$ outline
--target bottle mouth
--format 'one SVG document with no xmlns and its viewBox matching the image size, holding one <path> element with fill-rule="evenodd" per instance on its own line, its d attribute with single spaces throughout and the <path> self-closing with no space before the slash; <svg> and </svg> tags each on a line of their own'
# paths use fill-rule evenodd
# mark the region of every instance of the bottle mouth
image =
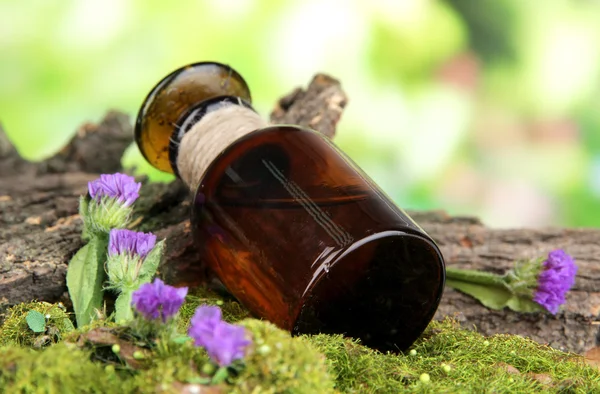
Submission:
<svg viewBox="0 0 600 394">
<path fill-rule="evenodd" d="M 170 173 L 174 172 L 169 163 L 167 148 L 173 125 L 188 106 L 210 98 L 225 95 L 238 96 L 251 103 L 250 91 L 246 82 L 238 72 L 228 65 L 212 61 L 205 61 L 189 64 L 178 68 L 162 78 L 147 94 L 138 111 L 134 126 L 134 138 L 143 156 L 151 165 L 160 170 Z"/>
<path fill-rule="evenodd" d="M 359 339 L 363 344 L 381 351 L 401 351 L 407 349 L 423 332 L 435 314 L 443 293 L 445 278 L 445 266 L 441 253 L 433 241 L 423 234 L 414 234 L 401 231 L 386 231 L 371 236 L 354 243 L 330 263 L 315 264 L 314 277 L 304 294 L 292 332 L 296 334 L 315 334 L 319 333 L 340 334 Z"/>
<path fill-rule="evenodd" d="M 185 134 L 207 114 L 232 105 L 237 105 L 242 106 L 256 112 L 250 103 L 240 97 L 223 95 L 210 98 L 197 103 L 192 106 L 182 113 L 175 125 L 173 132 L 169 140 L 168 153 L 170 165 L 175 175 L 181 177 L 177 168 L 177 158 L 180 144 Z"/>
</svg>

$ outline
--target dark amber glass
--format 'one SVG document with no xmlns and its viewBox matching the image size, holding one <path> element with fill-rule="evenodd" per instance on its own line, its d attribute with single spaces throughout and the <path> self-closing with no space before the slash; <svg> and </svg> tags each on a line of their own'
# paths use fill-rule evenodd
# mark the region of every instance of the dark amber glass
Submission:
<svg viewBox="0 0 600 394">
<path fill-rule="evenodd" d="M 195 104 L 209 98 L 224 95 L 237 96 L 249 102 L 251 101 L 250 91 L 244 79 L 234 70 L 229 66 L 214 62 L 202 62 L 185 66 L 174 71 L 160 81 L 147 96 L 138 114 L 135 127 L 135 140 L 140 150 L 148 162 L 158 169 L 167 172 L 174 173 L 169 161 L 169 140 L 173 132 L 173 128 L 183 112 Z"/>
<path fill-rule="evenodd" d="M 382 350 L 404 350 L 421 334 L 435 313 L 443 291 L 445 272 L 442 255 L 431 238 L 400 209 L 348 158 L 329 140 L 317 132 L 292 126 L 275 126 L 252 132 L 229 147 L 215 160 L 205 173 L 196 192 L 192 210 L 192 229 L 201 260 L 207 263 L 233 295 L 254 314 L 294 333 L 340 333 L 360 339 L 364 344 Z"/>
</svg>

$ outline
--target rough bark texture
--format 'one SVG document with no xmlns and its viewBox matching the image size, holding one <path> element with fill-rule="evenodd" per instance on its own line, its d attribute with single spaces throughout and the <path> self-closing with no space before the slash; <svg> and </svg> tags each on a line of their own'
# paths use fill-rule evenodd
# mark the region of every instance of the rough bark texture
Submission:
<svg viewBox="0 0 600 394">
<path fill-rule="evenodd" d="M 88 124 L 81 127 L 67 147 L 50 159 L 39 163 L 31 163 L 21 159 L 0 128 L 0 313 L 13 304 L 34 299 L 66 302 L 65 274 L 69 259 L 82 245 L 80 237 L 81 221 L 77 213 L 79 196 L 86 193 L 87 183 L 101 173 L 110 173 L 120 170 L 120 157 L 132 140 L 132 129 L 128 116 L 111 111 L 99 125 Z M 448 265 L 499 272 L 506 270 L 514 260 L 544 255 L 550 250 L 562 247 L 575 256 L 579 265 L 576 284 L 563 311 L 555 317 L 547 314 L 520 314 L 509 311 L 490 311 L 471 298 L 450 289 L 446 290 L 436 317 L 455 316 L 467 327 L 474 327 L 484 334 L 511 333 L 523 335 L 558 348 L 582 353 L 597 344 L 600 304 L 600 229 L 523 229 L 501 230 L 487 228 L 475 218 L 452 217 L 442 212 L 410 212 L 411 216 L 439 243 Z M 180 181 L 167 184 L 147 184 L 142 189 L 142 194 L 137 203 L 134 224 L 137 228 L 150 229 L 167 240 L 167 251 L 160 273 L 168 280 L 182 271 L 198 280 L 210 280 L 210 276 L 199 262 L 191 240 L 188 221 L 189 193 Z M 274 122 L 299 124 L 316 129 L 331 137 L 347 100 L 338 81 L 324 75 L 317 75 L 306 90 L 298 89 L 281 99 L 270 116 Z"/>
<path fill-rule="evenodd" d="M 334 137 L 336 126 L 347 103 L 347 97 L 341 89 L 340 82 L 326 75 L 318 74 L 312 80 L 307 90 L 303 90 L 298 88 L 291 93 L 279 100 L 271 115 L 271 122 L 279 124 L 294 124 L 318 130 L 330 138 Z"/>
</svg>

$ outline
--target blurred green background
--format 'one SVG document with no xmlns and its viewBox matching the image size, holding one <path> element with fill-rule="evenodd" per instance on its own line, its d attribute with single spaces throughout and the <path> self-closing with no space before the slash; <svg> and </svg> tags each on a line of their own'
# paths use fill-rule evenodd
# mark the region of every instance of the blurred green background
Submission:
<svg viewBox="0 0 600 394">
<path fill-rule="evenodd" d="M 134 0 L 0 0 L 0 122 L 23 156 L 31 160 L 41 160 L 61 148 L 84 121 L 99 121 L 108 108 L 123 110 L 134 117 L 147 92 L 168 72 L 188 63 L 211 59 L 233 65 L 249 82 L 257 109 L 266 116 L 278 98 L 299 85 L 305 86 L 315 72 L 325 72 L 341 80 L 350 100 L 339 127 L 336 141 L 401 207 L 415 209 L 444 209 L 453 214 L 479 215 L 489 226 L 600 226 L 600 1 L 582 0 L 219 0 L 150 1 Z M 142 161 L 134 146 L 123 159 L 128 166 Z M 152 172 L 153 180 L 170 179 Z"/>
</svg>

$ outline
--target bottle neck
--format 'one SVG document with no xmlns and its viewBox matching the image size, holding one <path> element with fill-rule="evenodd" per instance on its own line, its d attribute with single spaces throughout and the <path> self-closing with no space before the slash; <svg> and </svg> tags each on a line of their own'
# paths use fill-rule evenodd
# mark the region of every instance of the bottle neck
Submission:
<svg viewBox="0 0 600 394">
<path fill-rule="evenodd" d="M 233 143 L 240 138 L 255 130 L 266 127 L 268 123 L 257 114 L 250 104 L 237 97 L 229 96 L 223 96 L 203 101 L 188 110 L 177 123 L 170 141 L 169 150 L 170 162 L 176 173 L 192 190 L 196 190 L 201 179 L 210 165 L 218 156 L 222 152 Z"/>
</svg>

